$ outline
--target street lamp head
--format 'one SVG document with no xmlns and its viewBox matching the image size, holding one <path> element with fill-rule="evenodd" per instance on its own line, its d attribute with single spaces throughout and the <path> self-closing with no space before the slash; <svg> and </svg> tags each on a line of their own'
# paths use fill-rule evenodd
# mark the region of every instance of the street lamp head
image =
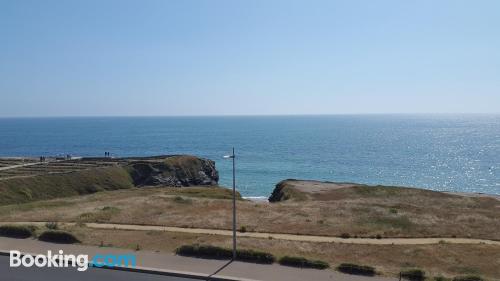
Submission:
<svg viewBox="0 0 500 281">
<path fill-rule="evenodd" d="M 234 155 L 226 155 L 222 157 L 225 159 L 229 159 L 234 158 Z"/>
</svg>

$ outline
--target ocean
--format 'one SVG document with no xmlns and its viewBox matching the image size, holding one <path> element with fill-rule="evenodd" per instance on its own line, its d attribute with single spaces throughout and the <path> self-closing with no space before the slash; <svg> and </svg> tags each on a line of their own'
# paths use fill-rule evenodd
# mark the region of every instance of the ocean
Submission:
<svg viewBox="0 0 500 281">
<path fill-rule="evenodd" d="M 49 156 L 70 154 L 74 156 L 103 156 L 105 151 L 110 151 L 113 156 L 143 156 L 163 154 L 191 154 L 214 160 L 220 173 L 220 185 L 231 186 L 231 162 L 222 158 L 235 146 L 237 156 L 237 188 L 245 197 L 268 197 L 277 182 L 290 178 L 405 186 L 456 192 L 477 192 L 491 194 L 500 194 L 500 115 L 332 115 L 328 116 L 269 116 L 247 117 L 85 117 L 55 118 L 0 118 L 0 156 Z"/>
</svg>

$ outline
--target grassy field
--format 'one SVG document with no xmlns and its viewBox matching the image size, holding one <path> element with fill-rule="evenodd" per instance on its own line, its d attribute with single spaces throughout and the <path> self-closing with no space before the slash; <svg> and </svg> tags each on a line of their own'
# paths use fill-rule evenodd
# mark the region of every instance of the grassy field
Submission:
<svg viewBox="0 0 500 281">
<path fill-rule="evenodd" d="M 104 168 L 97 168 L 90 170 L 75 171 L 67 173 L 60 173 L 41 175 L 30 177 L 19 177 L 2 180 L 0 180 L 0 205 L 12 203 L 22 203 L 39 200 L 87 194 L 107 190 L 125 189 L 133 187 L 132 180 L 129 174 L 122 167 L 108 167 Z"/>
<path fill-rule="evenodd" d="M 283 190 L 287 195 L 285 200 L 274 203 L 247 201 L 238 196 L 238 228 L 244 227 L 246 231 L 318 235 L 380 238 L 399 237 L 450 237 L 500 240 L 500 201 L 492 197 L 466 196 L 409 188 L 313 183 L 304 193 L 303 186 L 292 186 L 294 190 Z M 155 225 L 221 229 L 231 229 L 231 190 L 217 187 L 192 187 L 184 188 L 162 187 L 142 187 L 100 192 L 86 195 L 33 202 L 0 206 L 0 221 L 44 221 L 77 222 L 79 226 L 74 226 L 69 229 L 85 244 L 110 246 L 171 252 L 180 245 L 198 243 L 220 246 L 230 246 L 230 237 L 211 235 L 149 231 L 134 231 L 91 229 L 81 226 L 90 222 Z M 333 266 L 346 262 L 371 265 L 388 276 L 406 268 L 420 267 L 434 275 L 443 274 L 449 276 L 468 274 L 479 274 L 486 277 L 500 279 L 500 246 L 477 244 L 463 245 L 442 243 L 433 245 L 361 245 L 337 243 L 297 242 L 272 239 L 240 238 L 239 245 L 244 248 L 270 251 L 277 256 L 292 255 L 328 261 Z"/>
<path fill-rule="evenodd" d="M 452 237 L 500 240 L 500 220 L 498 216 L 500 201 L 492 198 L 461 196 L 415 189 L 402 189 L 400 193 L 380 186 L 373 191 L 354 188 L 334 190 L 334 194 L 329 196 L 327 201 L 287 201 L 276 203 L 254 202 L 241 199 L 238 205 L 238 224 L 248 231 L 334 236 L 367 237 Z M 170 226 L 227 229 L 231 229 L 231 202 L 220 198 L 230 198 L 230 193 L 227 189 L 193 188 L 135 188 L 131 189 L 100 192 L 96 194 L 22 204 L 0 206 L 0 221 L 34 221 L 103 222 L 131 224 L 165 225 Z"/>
<path fill-rule="evenodd" d="M 478 274 L 491 280 L 500 278 L 500 247 L 489 245 L 464 245 L 448 244 L 426 245 L 394 245 L 390 246 L 300 242 L 269 239 L 239 238 L 238 246 L 243 249 L 252 249 L 270 252 L 279 258 L 287 255 L 300 256 L 327 261 L 333 268 L 342 263 L 349 262 L 374 266 L 378 272 L 388 276 L 395 276 L 402 270 L 413 268 L 422 268 L 431 276 L 443 275 L 449 277 L 470 274 Z M 80 226 L 74 226 L 67 229 L 73 233 L 85 244 L 91 245 L 146 250 L 171 253 L 179 246 L 189 244 L 206 244 L 231 248 L 231 237 L 212 235 L 160 232 L 156 231 L 134 231 L 91 229 Z"/>
<path fill-rule="evenodd" d="M 44 163 L 35 162 L 35 165 L 21 166 L 15 166 L 24 161 L 19 159 L 0 159 L 0 164 L 6 165 L 0 171 L 0 205 L 16 204 L 70 196 L 90 194 L 107 190 L 125 189 L 150 185 L 192 186 L 201 185 L 217 185 L 218 177 L 214 162 L 209 160 L 187 155 L 173 156 L 165 156 L 138 158 L 87 158 L 68 160 L 60 160 L 52 159 Z M 7 169 L 10 166 L 14 168 Z"/>
<path fill-rule="evenodd" d="M 0 168 L 5 167 L 9 167 L 9 166 L 25 164 L 38 162 L 39 160 L 40 159 L 30 158 L 0 158 Z M 0 178 L 2 174 L 3 173 L 0 173 Z"/>
<path fill-rule="evenodd" d="M 450 278 L 455 276 L 472 274 L 484 277 L 488 280 L 500 280 L 500 246 L 479 244 L 449 244 L 443 243 L 431 245 L 368 245 L 333 243 L 301 242 L 271 239 L 260 239 L 239 237 L 238 242 L 239 249 L 249 249 L 268 252 L 279 258 L 285 256 L 299 256 L 314 260 L 318 259 L 329 263 L 333 271 L 338 264 L 349 263 L 368 265 L 374 267 L 378 274 L 389 276 L 397 276 L 400 271 L 417 268 L 424 270 L 429 277 L 443 276 Z M 202 244 L 230 248 L 232 244 L 232 238 L 227 236 L 153 231 L 124 230 L 87 228 L 84 223 L 70 226 L 58 224 L 56 229 L 72 233 L 82 244 L 103 247 L 109 247 L 169 253 L 173 253 L 175 249 L 183 245 Z M 35 236 L 40 234 L 48 229 L 45 227 L 36 227 Z M 50 228 L 55 228 L 53 223 Z"/>
<path fill-rule="evenodd" d="M 39 160 L 30 158 L 22 160 L 23 159 L 4 159 L 0 158 L 0 168 L 31 163 L 38 163 L 35 165 L 31 165 L 23 167 L 19 167 L 14 169 L 0 170 L 0 180 L 12 178 L 28 177 L 53 174 L 66 173 L 97 168 L 109 167 L 127 164 L 127 161 L 116 159 L 104 159 L 73 160 L 57 161 L 54 159 L 43 163 L 39 163 Z"/>
</svg>

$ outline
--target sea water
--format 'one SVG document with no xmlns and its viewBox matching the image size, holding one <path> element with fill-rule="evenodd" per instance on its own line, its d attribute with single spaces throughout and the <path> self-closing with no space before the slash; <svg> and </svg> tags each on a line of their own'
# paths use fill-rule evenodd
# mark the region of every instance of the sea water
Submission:
<svg viewBox="0 0 500 281">
<path fill-rule="evenodd" d="M 236 148 L 237 186 L 245 197 L 267 197 L 279 180 L 291 178 L 406 186 L 449 191 L 500 194 L 500 115 L 332 115 L 328 116 L 268 116 L 246 117 L 123 117 L 49 118 L 0 118 L 0 156 L 49 156 L 70 154 L 74 156 L 103 156 L 105 151 L 110 151 L 113 156 L 142 156 L 164 154 L 192 154 L 214 160 L 220 173 L 220 185 L 230 186 L 232 177 L 230 160 L 225 160 L 222 156 L 230 153 L 232 147 Z"/>
</svg>

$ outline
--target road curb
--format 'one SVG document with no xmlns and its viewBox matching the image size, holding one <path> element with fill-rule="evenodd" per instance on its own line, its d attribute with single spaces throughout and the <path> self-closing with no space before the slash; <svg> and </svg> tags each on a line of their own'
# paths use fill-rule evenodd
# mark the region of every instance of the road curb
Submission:
<svg viewBox="0 0 500 281">
<path fill-rule="evenodd" d="M 159 269 L 155 268 L 141 267 L 133 267 L 135 268 L 127 267 L 110 267 L 104 266 L 100 268 L 111 270 L 125 271 L 129 272 L 142 273 L 158 275 L 170 276 L 177 277 L 211 281 L 258 281 L 260 280 L 242 278 L 238 278 L 226 276 L 212 276 L 191 272 L 180 271 Z"/>
<path fill-rule="evenodd" d="M 181 271 L 161 269 L 156 268 L 140 267 L 124 267 L 118 266 L 112 267 L 106 266 L 94 267 L 92 263 L 89 263 L 89 267 L 111 270 L 139 273 L 158 275 L 186 278 L 201 280 L 212 281 L 260 281 L 253 279 L 239 278 L 227 276 L 213 276 L 192 272 Z M 0 256 L 10 256 L 10 251 L 0 250 Z M 30 255 L 34 256 L 37 254 L 21 252 L 21 255 Z"/>
</svg>

